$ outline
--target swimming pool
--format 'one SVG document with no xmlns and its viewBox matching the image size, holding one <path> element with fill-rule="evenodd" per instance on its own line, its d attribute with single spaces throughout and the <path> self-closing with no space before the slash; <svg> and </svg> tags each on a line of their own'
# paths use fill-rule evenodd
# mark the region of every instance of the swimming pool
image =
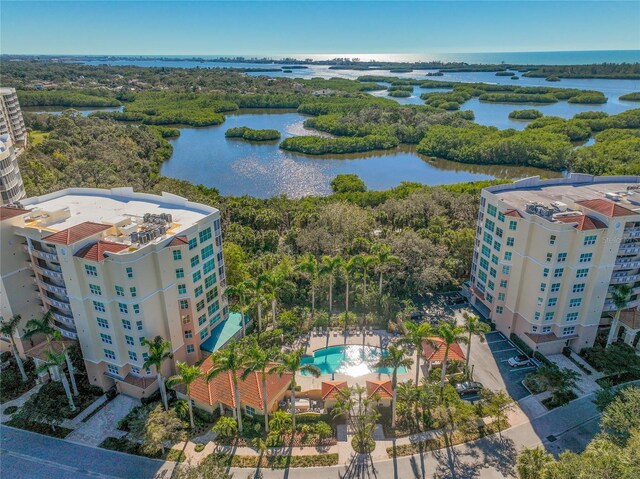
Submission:
<svg viewBox="0 0 640 479">
<path fill-rule="evenodd" d="M 356 377 L 372 373 L 392 374 L 391 368 L 376 368 L 375 365 L 381 357 L 387 355 L 387 351 L 377 347 L 358 345 L 345 345 L 329 347 L 317 350 L 313 353 L 313 357 L 306 357 L 302 359 L 302 364 L 313 364 L 319 368 L 322 374 L 331 374 L 336 373 Z M 406 368 L 403 367 L 398 369 L 399 374 L 406 373 Z"/>
</svg>

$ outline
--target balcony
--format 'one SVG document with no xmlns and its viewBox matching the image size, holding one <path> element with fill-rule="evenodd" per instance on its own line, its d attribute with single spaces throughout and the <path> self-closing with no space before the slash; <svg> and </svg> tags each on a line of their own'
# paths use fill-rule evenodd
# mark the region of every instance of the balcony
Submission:
<svg viewBox="0 0 640 479">
<path fill-rule="evenodd" d="M 77 333 L 60 328 L 60 332 L 62 335 L 63 336 L 70 339 L 76 340 L 79 338 L 78 337 Z"/>
<path fill-rule="evenodd" d="M 640 274 L 618 273 L 614 273 L 610 282 L 610 284 L 618 284 L 629 283 L 634 282 L 640 280 Z"/>
<path fill-rule="evenodd" d="M 635 269 L 640 268 L 640 260 L 636 259 L 626 259 L 624 260 L 617 260 L 614 266 L 614 270 L 625 269 Z"/>
<path fill-rule="evenodd" d="M 39 286 L 49 292 L 60 295 L 67 296 L 67 289 L 64 287 L 57 286 L 43 281 L 39 281 L 38 283 L 37 281 L 38 286 Z"/>
<path fill-rule="evenodd" d="M 69 316 L 67 316 L 59 312 L 52 311 L 52 314 L 55 320 L 62 323 L 75 327 L 75 323 L 73 317 Z"/>
<path fill-rule="evenodd" d="M 621 244 L 619 250 L 621 253 L 628 254 L 636 254 L 640 253 L 640 246 L 636 243 L 629 243 L 627 244 Z"/>
<path fill-rule="evenodd" d="M 42 300 L 51 306 L 70 312 L 71 310 L 70 304 L 67 302 L 62 301 L 51 298 L 45 295 L 43 295 Z"/>
<path fill-rule="evenodd" d="M 613 302 L 609 299 L 607 299 L 604 304 L 603 308 L 603 312 L 610 312 L 617 311 L 617 308 Z M 625 309 L 637 307 L 640 303 L 640 298 L 632 301 L 629 301 L 626 306 Z"/>
<path fill-rule="evenodd" d="M 54 254 L 42 251 L 32 248 L 29 251 L 34 257 L 42 259 L 48 261 L 58 261 L 58 258 L 56 254 Z"/>
<path fill-rule="evenodd" d="M 34 270 L 43 276 L 55 279 L 63 280 L 64 278 L 62 273 L 48 268 L 49 267 L 44 267 L 38 266 L 34 265 L 32 265 Z"/>
</svg>

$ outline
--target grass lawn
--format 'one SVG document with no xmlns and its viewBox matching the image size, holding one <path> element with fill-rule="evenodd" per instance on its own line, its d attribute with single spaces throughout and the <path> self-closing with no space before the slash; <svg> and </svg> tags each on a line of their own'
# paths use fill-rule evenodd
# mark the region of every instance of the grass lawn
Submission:
<svg viewBox="0 0 640 479">
<path fill-rule="evenodd" d="M 245 468 L 268 467 L 274 469 L 282 469 L 290 467 L 309 467 L 332 466 L 338 464 L 338 453 L 297 456 L 248 456 L 219 453 L 214 453 L 206 458 L 212 460 L 224 467 L 238 467 Z"/>
<path fill-rule="evenodd" d="M 13 418 L 5 424 L 6 425 L 17 428 L 41 434 L 61 439 L 64 439 L 73 430 L 56 425 L 55 429 L 48 425 L 38 422 L 24 421 L 18 418 Z"/>
<path fill-rule="evenodd" d="M 165 449 L 165 453 L 163 456 L 159 450 L 157 454 L 149 455 L 142 452 L 139 444 L 126 438 L 119 438 L 109 437 L 102 442 L 98 447 L 105 449 L 122 452 L 135 455 L 177 462 L 181 462 L 187 459 L 184 451 L 173 449 Z"/>
<path fill-rule="evenodd" d="M 29 144 L 35 146 L 43 142 L 49 135 L 49 133 L 43 131 L 33 130 L 28 133 L 28 140 Z"/>
</svg>

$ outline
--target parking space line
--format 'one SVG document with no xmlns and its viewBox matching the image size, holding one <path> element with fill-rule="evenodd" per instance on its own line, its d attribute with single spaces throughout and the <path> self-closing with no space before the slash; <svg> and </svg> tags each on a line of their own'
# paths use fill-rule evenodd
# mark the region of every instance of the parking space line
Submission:
<svg viewBox="0 0 640 479">
<path fill-rule="evenodd" d="M 528 366 L 530 367 L 513 368 L 510 372 L 528 371 L 529 370 L 536 369 L 536 367 L 534 366 Z"/>
<path fill-rule="evenodd" d="M 492 351 L 493 354 L 497 353 L 504 352 L 508 351 L 517 350 L 517 348 L 507 348 L 507 349 Z"/>
</svg>

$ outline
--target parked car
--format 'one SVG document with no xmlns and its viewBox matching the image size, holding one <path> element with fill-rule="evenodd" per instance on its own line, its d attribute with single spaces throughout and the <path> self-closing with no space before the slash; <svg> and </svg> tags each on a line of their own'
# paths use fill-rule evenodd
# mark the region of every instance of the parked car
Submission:
<svg viewBox="0 0 640 479">
<path fill-rule="evenodd" d="M 459 395 L 462 396 L 472 394 L 476 394 L 480 392 L 485 387 L 479 382 L 469 381 L 465 381 L 460 383 L 456 384 L 455 388 Z"/>
<path fill-rule="evenodd" d="M 512 367 L 521 367 L 525 366 L 530 365 L 531 361 L 529 357 L 523 354 L 519 354 L 519 355 L 512 357 L 508 359 L 508 364 Z"/>
</svg>

